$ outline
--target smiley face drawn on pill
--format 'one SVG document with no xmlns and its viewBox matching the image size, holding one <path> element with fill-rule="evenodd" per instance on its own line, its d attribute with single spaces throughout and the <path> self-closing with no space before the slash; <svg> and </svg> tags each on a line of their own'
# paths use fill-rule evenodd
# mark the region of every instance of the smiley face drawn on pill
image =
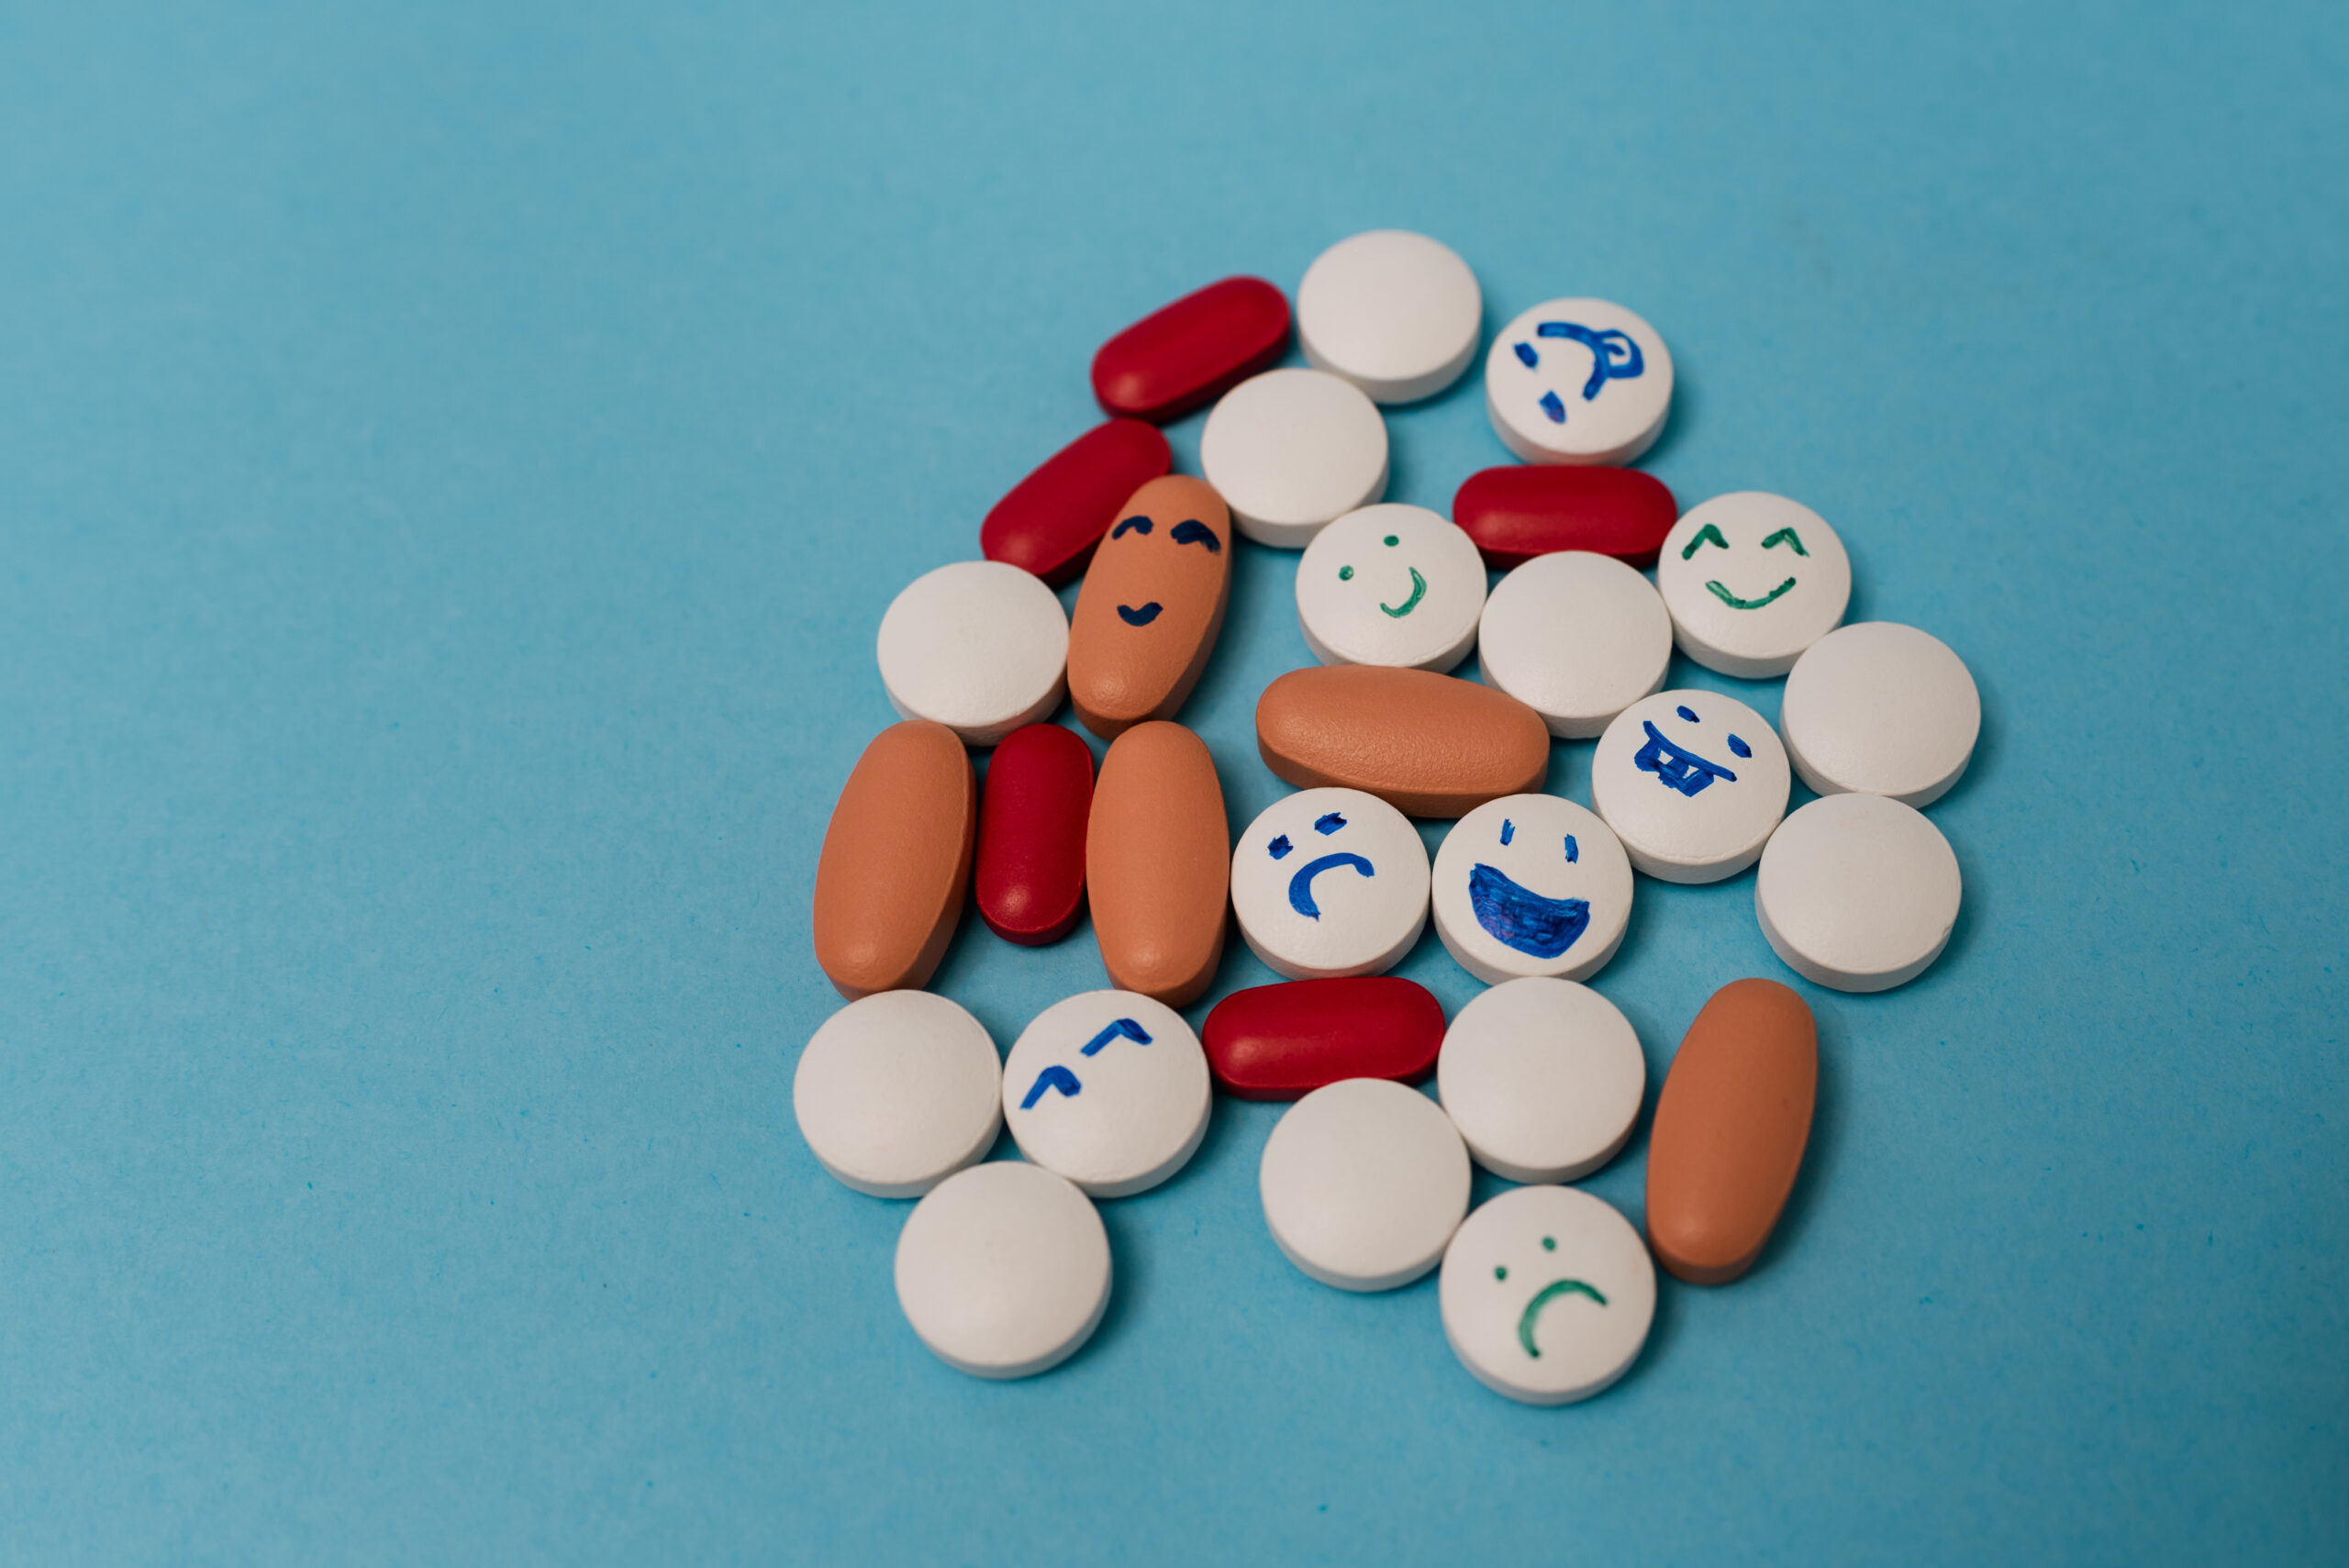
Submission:
<svg viewBox="0 0 2349 1568">
<path fill-rule="evenodd" d="M 1220 627 L 1230 584 L 1231 537 L 1229 513 L 1212 487 L 1195 478 L 1172 474 L 1143 485 L 1126 504 L 1095 553 L 1071 617 L 1067 683 L 1079 716 L 1096 733 L 1110 739 L 1141 719 L 1172 717 L 1202 672 Z"/>
<path fill-rule="evenodd" d="M 1324 527 L 1298 561 L 1296 593 L 1300 628 L 1308 646 L 1324 663 L 1361 663 L 1447 671 L 1473 647 L 1486 596 L 1486 572 L 1474 541 L 1441 514 L 1413 505 L 1386 502 L 1349 513 Z"/>
<path fill-rule="evenodd" d="M 1558 1273 L 1531 1293 L 1517 1319 L 1517 1340 L 1525 1355 L 1537 1361 L 1542 1354 L 1535 1333 L 1544 1311 L 1562 1304 L 1571 1304 L 1583 1297 L 1602 1309 L 1608 1307 L 1607 1297 L 1598 1287 L 1582 1279 Z M 1508 1285 L 1513 1273 L 1506 1263 L 1494 1264 L 1493 1276 L 1497 1285 Z M 1530 1270 L 1520 1267 L 1519 1273 L 1520 1285 L 1531 1278 L 1539 1278 L 1547 1271 L 1537 1265 Z M 1558 1246 L 1554 1236 L 1542 1235 L 1539 1245 L 1546 1253 L 1554 1253 Z"/>
<path fill-rule="evenodd" d="M 1057 1062 L 1042 1067 L 1019 1106 L 1022 1111 L 1032 1110 L 1050 1092 L 1056 1091 L 1063 1097 L 1073 1098 L 1082 1092 L 1083 1084 L 1070 1067 Z M 1120 1017 L 1105 1025 L 1077 1051 L 1080 1057 L 1093 1057 L 1117 1040 L 1125 1040 L 1145 1047 L 1152 1043 L 1152 1036 L 1133 1018 Z"/>
<path fill-rule="evenodd" d="M 1535 328 L 1536 339 L 1570 340 L 1586 349 L 1591 356 L 1587 374 L 1574 390 L 1584 403 L 1596 400 L 1609 381 L 1634 379 L 1644 374 L 1645 360 L 1639 344 L 1621 329 L 1596 329 L 1572 321 L 1542 321 Z M 1564 426 L 1568 420 L 1568 405 L 1554 387 L 1544 391 L 1538 402 L 1542 411 L 1551 423 Z M 1530 371 L 1545 369 L 1543 352 L 1532 342 L 1521 339 L 1511 346 L 1516 358 Z M 1575 357 L 1553 349 L 1549 355 L 1555 368 L 1564 369 Z"/>
<path fill-rule="evenodd" d="M 1577 897 L 1547 897 L 1521 884 L 1498 867 L 1480 861 L 1471 868 L 1468 887 L 1470 906 L 1480 928 L 1508 948 L 1540 960 L 1553 960 L 1564 955 L 1584 933 L 1590 922 L 1589 901 Z M 1564 862 L 1573 864 L 1579 862 L 1579 844 L 1576 835 L 1567 834 L 1563 839 Z M 1498 838 L 1500 845 L 1508 846 L 1516 837 L 1516 822 L 1504 818 Z"/>
<path fill-rule="evenodd" d="M 1427 591 L 1427 581 L 1416 566 L 1407 566 L 1411 589 L 1400 605 L 1388 605 L 1380 601 L 1378 607 L 1388 617 L 1398 619 L 1410 614 L 1418 608 Z M 1341 564 L 1337 574 L 1341 582 L 1351 582 L 1356 578 L 1355 567 L 1351 563 Z M 1398 535 L 1387 534 L 1379 541 L 1388 550 L 1397 548 L 1401 542 Z"/>
<path fill-rule="evenodd" d="M 1704 582 L 1705 589 L 1731 609 L 1747 611 L 1759 609 L 1772 604 L 1796 586 L 1799 577 L 1790 573 L 1754 598 L 1741 597 L 1717 578 L 1709 578 Z M 1716 523 L 1706 522 L 1678 553 L 1684 562 L 1694 560 L 1698 550 L 1711 546 L 1729 555 L 1731 550 Z M 1807 557 L 1809 553 L 1796 528 L 1787 525 L 1770 533 L 1760 541 L 1760 550 L 1765 552 L 1784 547 L 1796 557 Z"/>
<path fill-rule="evenodd" d="M 1267 964 L 1292 979 L 1378 973 L 1401 957 L 1425 925 L 1429 884 L 1428 857 L 1417 830 L 1392 806 L 1361 791 L 1327 788 L 1304 791 L 1274 803 L 1249 826 L 1234 850 L 1231 884 L 1234 909 L 1248 944 Z"/>
<path fill-rule="evenodd" d="M 1224 542 L 1213 528 L 1198 518 L 1186 518 L 1174 524 L 1168 531 L 1168 541 L 1174 546 L 1197 545 L 1211 555 L 1220 554 Z M 1119 602 L 1116 606 L 1118 615 L 1126 626 L 1140 628 L 1152 625 L 1163 609 L 1163 602 L 1153 597 L 1138 606 Z M 1115 539 L 1130 534 L 1152 535 L 1157 527 L 1155 518 L 1138 513 L 1122 518 L 1111 528 L 1110 539 Z"/>
<path fill-rule="evenodd" d="M 1635 768 L 1654 775 L 1660 784 L 1687 798 L 1697 796 L 1717 782 L 1737 783 L 1737 774 L 1728 767 L 1709 761 L 1696 752 L 1692 746 L 1666 737 L 1651 718 L 1641 721 L 1647 740 L 1632 757 Z M 1727 752 L 1742 760 L 1753 756 L 1751 745 L 1735 733 L 1727 733 Z M 1695 711 L 1684 704 L 1675 708 L 1674 717 L 1693 727 L 1701 722 Z"/>
</svg>

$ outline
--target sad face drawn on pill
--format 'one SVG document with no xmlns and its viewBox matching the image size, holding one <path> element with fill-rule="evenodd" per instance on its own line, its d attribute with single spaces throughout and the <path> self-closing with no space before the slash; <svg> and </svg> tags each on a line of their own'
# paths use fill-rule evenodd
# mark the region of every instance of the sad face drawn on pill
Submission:
<svg viewBox="0 0 2349 1568">
<path fill-rule="evenodd" d="M 1073 1098 L 1082 1093 L 1083 1084 L 1070 1066 L 1053 1062 L 1041 1068 L 1019 1104 L 1021 1111 L 1032 1110 L 1050 1093 L 1056 1092 L 1063 1097 Z M 1144 1047 L 1152 1044 L 1152 1037 L 1135 1018 L 1120 1017 L 1103 1026 L 1078 1051 L 1079 1057 L 1095 1057 L 1112 1043 L 1124 1040 Z"/>
<path fill-rule="evenodd" d="M 1320 854 L 1297 866 L 1287 884 L 1287 901 L 1292 909 L 1310 919 L 1319 920 L 1322 915 L 1314 893 L 1315 881 L 1325 873 L 1347 867 L 1366 878 L 1376 875 L 1375 864 L 1362 855 L 1342 850 Z M 1340 833 L 1349 825 L 1344 815 L 1333 810 L 1316 818 L 1311 827 L 1316 834 L 1329 836 Z M 1268 855 L 1276 862 L 1288 859 L 1297 849 L 1285 833 L 1275 838 L 1267 847 Z"/>
<path fill-rule="evenodd" d="M 1792 573 L 1765 590 L 1762 579 L 1776 573 L 1766 567 L 1753 582 L 1740 584 L 1756 590 L 1756 596 L 1742 597 L 1718 577 L 1707 578 L 1703 586 L 1716 598 L 1733 610 L 1757 610 L 1773 603 L 1796 586 L 1799 577 Z M 1717 549 L 1731 562 L 1738 559 L 1718 526 L 1708 521 L 1679 552 L 1683 562 L 1693 562 L 1700 550 Z M 1760 541 L 1759 550 L 1765 553 L 1782 549 L 1790 554 L 1786 564 L 1792 566 L 1792 558 L 1809 556 L 1796 528 L 1787 525 L 1770 533 Z"/>
<path fill-rule="evenodd" d="M 1589 901 L 1577 897 L 1547 897 L 1521 884 L 1497 867 L 1480 861 L 1470 869 L 1469 903 L 1480 928 L 1506 946 L 1540 960 L 1559 958 L 1583 935 L 1590 921 Z M 1575 834 L 1563 838 L 1563 860 L 1569 865 L 1579 862 L 1579 845 Z M 1497 839 L 1506 847 L 1516 839 L 1517 826 L 1513 819 L 1504 819 Z"/>
<path fill-rule="evenodd" d="M 1231 539 L 1229 512 L 1212 487 L 1195 478 L 1171 475 L 1144 484 L 1129 499 L 1097 550 L 1072 614 L 1067 673 L 1070 694 L 1085 725 L 1108 739 L 1141 719 L 1173 717 L 1204 668 L 1222 622 L 1230 581 Z"/>
<path fill-rule="evenodd" d="M 1608 1299 L 1599 1288 L 1587 1281 L 1554 1273 L 1542 1265 L 1555 1261 L 1546 1258 L 1540 1263 L 1520 1266 L 1514 1273 L 1507 1263 L 1495 1263 L 1492 1272 L 1496 1286 L 1518 1290 L 1547 1274 L 1551 1275 L 1528 1296 L 1517 1320 L 1517 1340 L 1525 1355 L 1537 1361 L 1542 1354 L 1535 1334 L 1544 1312 L 1555 1308 L 1562 1311 L 1607 1308 Z M 1542 1235 L 1539 1245 L 1544 1253 L 1554 1254 L 1558 1244 L 1554 1236 Z"/>
<path fill-rule="evenodd" d="M 1573 321 L 1542 321 L 1534 328 L 1537 339 L 1567 340 L 1581 346 L 1589 355 L 1586 376 L 1568 390 L 1585 402 L 1596 400 L 1610 380 L 1630 380 L 1644 374 L 1645 359 L 1637 342 L 1620 329 L 1595 329 Z M 1559 375 L 1583 368 L 1579 355 L 1560 348 L 1538 349 L 1534 343 L 1521 339 L 1511 346 L 1515 356 L 1529 371 L 1548 369 Z M 1554 387 L 1544 391 L 1538 404 L 1550 423 L 1563 425 L 1568 421 L 1568 405 Z"/>
<path fill-rule="evenodd" d="M 1365 793 L 1340 788 L 1307 790 L 1275 802 L 1252 821 L 1233 851 L 1232 902 L 1243 936 L 1260 959 L 1291 979 L 1379 973 L 1401 957 L 1425 926 L 1429 883 L 1428 854 L 1416 828 L 1394 807 Z"/>
<path fill-rule="evenodd" d="M 1667 737 L 1653 720 L 1642 720 L 1646 741 L 1632 757 L 1636 769 L 1654 775 L 1660 784 L 1686 797 L 1695 797 L 1718 782 L 1735 784 L 1738 776 L 1730 767 L 1710 761 L 1697 752 L 1694 744 Z M 1753 756 L 1751 745 L 1735 733 L 1725 733 L 1726 752 L 1741 760 Z M 1702 721 L 1688 706 L 1677 706 L 1674 717 L 1690 727 L 1698 726 Z"/>
</svg>

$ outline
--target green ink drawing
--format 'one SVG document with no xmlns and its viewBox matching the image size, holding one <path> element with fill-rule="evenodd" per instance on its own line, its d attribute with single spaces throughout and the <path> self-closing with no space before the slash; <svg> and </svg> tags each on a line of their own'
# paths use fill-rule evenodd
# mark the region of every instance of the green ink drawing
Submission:
<svg viewBox="0 0 2349 1568">
<path fill-rule="evenodd" d="M 1706 587 L 1725 604 L 1733 608 L 1747 610 L 1763 607 L 1773 602 L 1795 585 L 1797 580 L 1790 576 L 1763 597 L 1753 599 L 1744 599 L 1732 595 L 1720 581 L 1708 581 Z"/>
<path fill-rule="evenodd" d="M 1542 1239 L 1542 1245 L 1545 1251 L 1554 1251 L 1556 1246 L 1554 1238 L 1546 1236 Z"/>
<path fill-rule="evenodd" d="M 1541 1353 L 1534 1340 L 1534 1329 L 1539 1314 L 1553 1300 L 1570 1294 L 1579 1293 L 1586 1296 L 1602 1307 L 1608 1305 L 1605 1296 L 1594 1287 L 1579 1280 L 1563 1279 L 1553 1282 L 1533 1296 L 1521 1316 L 1518 1331 L 1520 1344 L 1530 1357 L 1539 1359 Z"/>
<path fill-rule="evenodd" d="M 1399 618 L 1411 613 L 1421 600 L 1426 590 L 1426 581 L 1415 568 L 1409 568 L 1409 573 L 1413 584 L 1412 593 L 1400 607 L 1380 604 L 1380 609 L 1391 617 Z"/>
<path fill-rule="evenodd" d="M 1497 1280 L 1505 1281 L 1508 1276 L 1508 1271 L 1505 1265 L 1497 1265 L 1495 1269 L 1495 1276 Z"/>
<path fill-rule="evenodd" d="M 1397 547 L 1399 543 L 1399 537 L 1392 534 L 1384 537 L 1383 543 L 1387 547 Z"/>
<path fill-rule="evenodd" d="M 1763 539 L 1760 548 L 1766 550 L 1784 542 L 1789 545 L 1798 555 L 1808 556 L 1808 552 L 1802 544 L 1795 529 L 1788 526 Z"/>
<path fill-rule="evenodd" d="M 1350 564 L 1341 566 L 1338 574 L 1341 581 L 1351 581 L 1354 574 L 1353 569 Z"/>
<path fill-rule="evenodd" d="M 1704 525 L 1684 549 L 1682 554 L 1684 562 L 1690 559 L 1698 548 L 1708 541 L 1725 550 L 1729 547 L 1715 525 L 1709 523 Z"/>
</svg>

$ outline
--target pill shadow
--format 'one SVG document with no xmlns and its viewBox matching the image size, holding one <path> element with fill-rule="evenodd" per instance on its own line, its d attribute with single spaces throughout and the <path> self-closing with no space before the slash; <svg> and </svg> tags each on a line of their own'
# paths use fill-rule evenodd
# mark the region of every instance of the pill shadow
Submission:
<svg viewBox="0 0 2349 1568">
<path fill-rule="evenodd" d="M 1704 399 L 1691 363 L 1677 348 L 1673 353 L 1674 388 L 1662 432 L 1654 443 L 1634 462 L 1634 466 L 1645 468 L 1672 460 L 1681 444 L 1690 439 L 1690 429 L 1700 428 Z"/>
<path fill-rule="evenodd" d="M 1821 1004 L 1815 990 L 1805 999 L 1809 1003 L 1818 1031 L 1818 1074 L 1809 1134 L 1793 1187 L 1767 1243 L 1744 1278 L 1750 1278 L 1774 1266 L 1774 1262 L 1798 1246 L 1816 1217 L 1816 1193 L 1829 1180 L 1843 1147 L 1843 1111 L 1839 1070 L 1849 1044 L 1848 1022 L 1841 1006 Z"/>
<path fill-rule="evenodd" d="M 1995 775 L 2002 761 L 2001 748 L 2003 706 L 1995 684 L 1970 665 L 1981 705 L 1980 728 L 1965 771 L 1943 795 L 1924 808 L 1930 816 L 1946 806 L 1963 804 L 1977 790 L 1987 787 L 1984 781 Z"/>
<path fill-rule="evenodd" d="M 1146 1234 L 1147 1225 L 1122 1207 L 1129 1200 L 1103 1200 L 1095 1205 L 1107 1231 L 1111 1257 L 1109 1297 L 1099 1324 L 1083 1347 L 1065 1363 L 1072 1366 L 1087 1363 L 1138 1332 L 1137 1319 L 1152 1288 L 1153 1268 Z"/>
</svg>

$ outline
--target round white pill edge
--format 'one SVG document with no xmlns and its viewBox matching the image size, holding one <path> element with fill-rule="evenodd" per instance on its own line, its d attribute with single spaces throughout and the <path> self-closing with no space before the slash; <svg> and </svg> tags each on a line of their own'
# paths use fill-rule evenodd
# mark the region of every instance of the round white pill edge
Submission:
<svg viewBox="0 0 2349 1568">
<path fill-rule="evenodd" d="M 1164 1183 L 1186 1166 L 1204 1138 L 1211 1111 L 1212 1085 L 1204 1049 L 1187 1023 L 1169 1006 L 1137 993 L 1099 989 L 1063 999 L 1031 1019 L 1005 1060 L 1000 1091 L 1002 1118 L 1026 1159 L 1071 1181 L 1094 1199 L 1130 1196 Z"/>
<path fill-rule="evenodd" d="M 1657 693 L 1625 709 L 1602 734 L 1592 759 L 1591 788 L 1594 808 L 1619 838 L 1636 870 L 1661 880 L 1696 884 L 1726 879 L 1753 864 L 1785 814 L 1793 778 L 1785 749 L 1771 726 L 1748 706 L 1720 693 L 1685 689 Z"/>
<path fill-rule="evenodd" d="M 873 994 L 837 1009 L 811 1037 L 794 1071 L 794 1117 L 810 1151 L 831 1175 L 855 1191 L 885 1198 L 915 1197 L 987 1154 L 1001 1125 L 999 1063 L 992 1039 L 974 1017 L 951 999 L 925 991 L 897 990 Z"/>
<path fill-rule="evenodd" d="M 1111 1283 L 1111 1259 L 1105 1228 L 1090 1199 L 1065 1179 L 1032 1164 L 1003 1160 L 973 1166 L 941 1183 L 914 1207 L 898 1239 L 893 1273 L 901 1309 L 924 1345 L 950 1366 L 980 1378 L 1012 1379 L 1042 1373 L 1074 1354 L 1096 1330 L 1107 1307 Z"/>
<path fill-rule="evenodd" d="M 1870 993 L 1891 989 L 1920 976 L 1939 957 L 1952 934 L 1962 903 L 1962 873 L 1948 840 L 1923 814 L 1889 797 L 1849 793 L 1821 796 L 1787 816 L 1763 853 L 1755 884 L 1756 916 L 1765 938 L 1784 962 L 1812 983 L 1845 992 Z"/>
<path fill-rule="evenodd" d="M 1327 522 L 1379 500 L 1388 476 L 1388 437 L 1379 410 L 1357 386 L 1319 370 L 1287 368 L 1268 371 L 1238 384 L 1214 405 L 1200 436 L 1199 461 L 1203 475 L 1225 500 L 1241 534 L 1258 543 L 1282 549 L 1302 549 Z"/>
<path fill-rule="evenodd" d="M 1576 1181 L 1604 1166 L 1623 1148 L 1636 1122 L 1645 1084 L 1645 1062 L 1636 1033 L 1619 1007 L 1586 984 L 1559 979 L 1531 977 L 1505 982 L 1469 1000 L 1447 1029 L 1436 1069 L 1439 1098 L 1477 1164 L 1506 1179 L 1526 1184 Z"/>
<path fill-rule="evenodd" d="M 1623 465 L 1636 459 L 1659 437 L 1668 415 L 1674 384 L 1673 361 L 1662 339 L 1642 317 L 1612 302 L 1583 296 L 1548 301 L 1520 315 L 1495 338 L 1486 356 L 1485 375 L 1487 416 L 1500 440 L 1521 461 L 1536 463 Z"/>
<path fill-rule="evenodd" d="M 1431 873 L 1431 906 L 1440 940 L 1457 963 L 1488 985 L 1537 974 L 1584 982 L 1602 969 L 1618 951 L 1627 930 L 1635 887 L 1631 862 L 1615 833 L 1594 813 L 1560 796 L 1534 794 L 1502 797 L 1477 807 L 1456 821 L 1439 847 Z"/>
<path fill-rule="evenodd" d="M 1617 1209 L 1593 1195 L 1560 1185 L 1528 1185 L 1505 1192 L 1477 1207 L 1459 1227 L 1445 1252 L 1438 1296 L 1447 1340 L 1465 1370 L 1497 1394 L 1531 1405 L 1563 1405 L 1594 1396 L 1619 1380 L 1637 1361 L 1653 1323 L 1657 1294 L 1654 1266 L 1638 1232 Z"/>
<path fill-rule="evenodd" d="M 1491 684 L 1534 709 L 1556 737 L 1580 740 L 1600 734 L 1622 709 L 1662 687 L 1673 647 L 1673 619 L 1656 590 L 1641 573 L 1615 558 L 1586 551 L 1564 551 L 1534 557 L 1517 567 L 1494 586 L 1486 600 L 1478 632 L 1481 670 Z"/>
<path fill-rule="evenodd" d="M 1369 1293 L 1399 1287 L 1434 1268 L 1468 1207 L 1471 1175 L 1466 1147 L 1439 1106 L 1410 1087 L 1383 1080 L 1349 1079 L 1314 1090 L 1287 1109 L 1267 1140 L 1260 1168 L 1260 1190 L 1269 1230 L 1283 1254 L 1312 1279 L 1337 1288 Z"/>
<path fill-rule="evenodd" d="M 1848 556 L 1837 533 L 1813 510 L 1784 496 L 1763 492 L 1739 492 L 1714 497 L 1685 513 L 1664 540 L 1657 565 L 1657 586 L 1673 621 L 1677 645 L 1696 663 L 1738 678 L 1759 679 L 1784 675 L 1808 648 L 1840 624 L 1849 601 L 1853 580 Z"/>
<path fill-rule="evenodd" d="M 890 703 L 902 717 L 945 723 L 972 746 L 991 746 L 1015 728 L 1050 716 L 1063 695 L 1070 623 L 1055 595 L 1038 577 L 1007 562 L 957 562 L 925 573 L 901 590 L 884 615 L 876 641 L 876 659 Z"/>
<path fill-rule="evenodd" d="M 1980 692 L 1962 658 L 1930 632 L 1898 623 L 1877 621 L 1842 626 L 1813 642 L 1789 671 L 1781 706 L 1781 728 L 1794 766 L 1807 785 L 1822 795 L 1846 792 L 1885 795 L 1920 809 L 1937 800 L 1963 777 L 1978 740 L 1981 721 Z"/>
<path fill-rule="evenodd" d="M 1309 649 L 1322 664 L 1357 663 L 1449 672 L 1474 648 L 1486 596 L 1486 570 L 1475 542 L 1449 520 L 1426 508 L 1396 502 L 1359 508 L 1330 522 L 1312 538 L 1298 563 L 1295 590 L 1301 631 Z"/>
<path fill-rule="evenodd" d="M 1431 871 L 1424 842 L 1407 817 L 1380 798 L 1354 789 L 1326 787 L 1300 791 L 1275 801 L 1252 820 L 1234 847 L 1230 883 L 1233 913 L 1251 952 L 1286 979 L 1338 978 L 1382 973 L 1407 955 L 1423 932 L 1428 916 Z"/>
<path fill-rule="evenodd" d="M 1430 237 L 1405 230 L 1386 229 L 1356 234 L 1328 248 L 1309 265 L 1296 293 L 1298 341 L 1309 364 L 1348 380 L 1379 404 L 1405 404 L 1433 396 L 1455 381 L 1475 358 L 1481 329 L 1482 296 L 1473 272 L 1453 250 Z"/>
</svg>

